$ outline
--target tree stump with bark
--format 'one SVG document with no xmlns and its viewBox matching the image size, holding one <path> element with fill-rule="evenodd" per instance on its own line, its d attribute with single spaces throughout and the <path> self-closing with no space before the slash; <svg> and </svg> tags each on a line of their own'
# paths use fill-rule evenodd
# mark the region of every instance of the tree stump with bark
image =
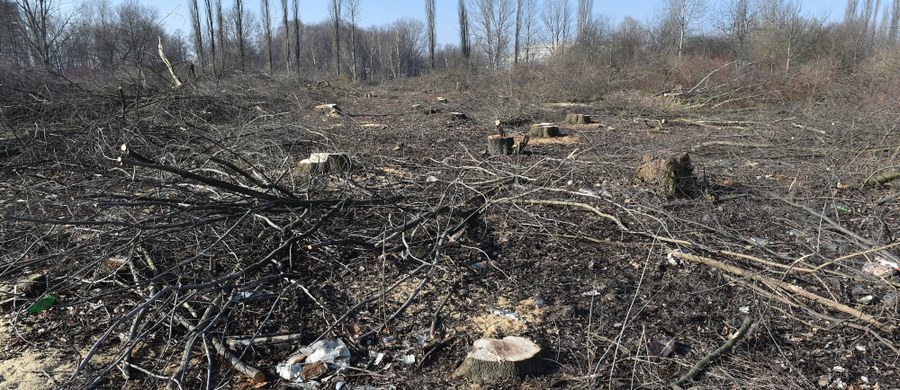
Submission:
<svg viewBox="0 0 900 390">
<path fill-rule="evenodd" d="M 336 105 L 338 104 L 327 104 L 317 105 L 314 109 L 318 112 L 325 115 L 337 117 L 338 116 L 342 116 L 342 110 Z"/>
<path fill-rule="evenodd" d="M 505 136 L 497 135 L 492 135 L 488 137 L 488 155 L 511 155 L 513 151 L 514 138 Z"/>
<path fill-rule="evenodd" d="M 590 115 L 571 113 L 566 114 L 564 121 L 567 122 L 565 123 L 580 125 L 588 124 L 592 123 L 592 119 Z"/>
<path fill-rule="evenodd" d="M 452 120 L 463 120 L 467 119 L 467 115 L 461 112 L 451 112 L 449 113 Z"/>
<path fill-rule="evenodd" d="M 694 196 L 698 190 L 698 182 L 693 173 L 693 168 L 688 153 L 663 153 L 659 155 L 644 154 L 640 165 L 637 170 L 635 176 L 638 181 L 655 185 L 657 194 L 668 196 Z"/>
<path fill-rule="evenodd" d="M 550 123 L 539 123 L 537 124 L 533 124 L 528 132 L 528 136 L 534 138 L 543 138 L 556 137 L 560 136 L 560 132 L 558 127 Z"/>
<path fill-rule="evenodd" d="M 541 350 L 540 346 L 528 339 L 520 337 L 510 336 L 502 339 L 483 338 L 475 341 L 471 350 L 463 362 L 451 376 L 455 378 L 464 378 L 481 382 L 497 382 L 510 379 L 541 375 L 546 367 L 539 355 Z"/>
</svg>

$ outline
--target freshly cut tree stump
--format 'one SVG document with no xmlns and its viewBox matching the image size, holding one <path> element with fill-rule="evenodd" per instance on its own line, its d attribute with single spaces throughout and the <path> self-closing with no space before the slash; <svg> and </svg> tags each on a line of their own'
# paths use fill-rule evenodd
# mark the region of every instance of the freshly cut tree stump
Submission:
<svg viewBox="0 0 900 390">
<path fill-rule="evenodd" d="M 655 184 L 657 193 L 667 196 L 681 195 L 686 196 L 692 196 L 698 193 L 698 183 L 696 178 L 693 174 L 693 168 L 688 153 L 665 153 L 657 156 L 646 154 L 642 157 L 642 161 L 636 172 L 636 179 L 641 182 Z"/>
<path fill-rule="evenodd" d="M 351 159 L 346 153 L 312 153 L 309 158 L 300 161 L 296 167 L 295 172 L 302 175 L 319 174 L 323 174 L 347 171 L 351 168 Z"/>
<path fill-rule="evenodd" d="M 450 112 L 451 119 L 456 120 L 463 120 L 467 119 L 467 115 L 461 112 Z"/>
<path fill-rule="evenodd" d="M 514 138 L 505 136 L 497 135 L 492 135 L 488 137 L 488 155 L 511 155 L 513 151 Z"/>
<path fill-rule="evenodd" d="M 540 123 L 536 124 L 533 124 L 528 132 L 528 136 L 534 138 L 543 138 L 556 137 L 560 136 L 559 128 L 551 123 Z"/>
<path fill-rule="evenodd" d="M 539 355 L 542 348 L 530 340 L 522 337 L 509 336 L 502 339 L 483 338 L 475 341 L 472 349 L 458 369 L 451 375 L 455 378 L 465 378 L 476 381 L 487 382 L 495 382 L 528 376 L 536 376 L 543 373 L 545 366 Z"/>
<path fill-rule="evenodd" d="M 571 124 L 575 124 L 579 125 L 592 123 L 592 119 L 590 115 L 572 113 L 568 113 L 565 117 L 564 122 Z"/>
</svg>

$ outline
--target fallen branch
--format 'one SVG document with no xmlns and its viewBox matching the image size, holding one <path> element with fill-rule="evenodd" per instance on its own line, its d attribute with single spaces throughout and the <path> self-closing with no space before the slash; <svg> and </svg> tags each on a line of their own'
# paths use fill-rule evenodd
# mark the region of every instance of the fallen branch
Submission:
<svg viewBox="0 0 900 390">
<path fill-rule="evenodd" d="M 684 253 L 677 251 L 669 251 L 670 255 L 682 259 L 702 263 L 714 268 L 736 275 L 761 282 L 772 286 L 776 286 L 784 290 L 799 296 L 813 301 L 838 311 L 842 312 L 867 323 L 888 334 L 892 334 L 896 329 L 892 326 L 883 324 L 874 317 L 856 309 L 843 304 L 808 291 L 799 286 L 770 278 L 750 271 L 737 266 L 728 264 L 709 258 Z"/>
<path fill-rule="evenodd" d="M 674 390 L 681 390 L 681 385 L 691 380 L 695 377 L 712 362 L 730 351 L 737 342 L 745 336 L 751 325 L 752 321 L 750 317 L 745 317 L 741 326 L 733 337 L 720 347 L 708 355 L 696 362 L 692 368 L 684 375 L 670 385 Z"/>
</svg>

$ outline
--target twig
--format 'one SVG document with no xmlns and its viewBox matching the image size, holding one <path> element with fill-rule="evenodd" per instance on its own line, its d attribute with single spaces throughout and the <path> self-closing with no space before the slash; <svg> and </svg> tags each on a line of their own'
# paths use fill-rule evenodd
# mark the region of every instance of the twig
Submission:
<svg viewBox="0 0 900 390">
<path fill-rule="evenodd" d="M 257 382 L 266 382 L 266 375 L 258 369 L 244 362 L 224 345 L 218 338 L 210 337 L 209 340 L 218 354 L 227 359 L 234 369 Z M 198 328 L 193 325 L 178 313 L 172 313 L 174 319 L 190 331 L 194 331 Z"/>
<path fill-rule="evenodd" d="M 681 385 L 691 380 L 699 374 L 704 369 L 715 360 L 719 359 L 723 355 L 731 351 L 731 350 L 736 343 L 745 336 L 753 322 L 750 317 L 745 317 L 741 326 L 733 337 L 713 352 L 696 362 L 692 368 L 684 375 L 670 385 L 674 390 L 682 390 Z"/>
</svg>

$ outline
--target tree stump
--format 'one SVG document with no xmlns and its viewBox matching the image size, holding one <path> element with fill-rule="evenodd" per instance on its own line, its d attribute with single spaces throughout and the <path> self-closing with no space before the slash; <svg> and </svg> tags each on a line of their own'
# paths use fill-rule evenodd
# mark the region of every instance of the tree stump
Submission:
<svg viewBox="0 0 900 390">
<path fill-rule="evenodd" d="M 456 120 L 463 120 L 467 119 L 467 115 L 461 112 L 449 112 L 451 119 Z"/>
<path fill-rule="evenodd" d="M 513 151 L 514 138 L 498 135 L 492 135 L 488 137 L 488 155 L 511 155 Z"/>
<path fill-rule="evenodd" d="M 295 171 L 296 173 L 302 175 L 323 174 L 346 171 L 350 169 L 352 164 L 349 155 L 342 153 L 312 153 L 309 158 L 299 161 Z"/>
<path fill-rule="evenodd" d="M 565 121 L 566 123 L 580 125 L 593 123 L 590 115 L 571 113 L 566 114 L 564 121 Z"/>
<path fill-rule="evenodd" d="M 665 153 L 657 156 L 646 154 L 642 157 L 642 161 L 636 172 L 636 179 L 640 182 L 655 184 L 657 193 L 667 196 L 674 196 L 678 195 L 689 196 L 696 195 L 698 188 L 697 178 L 693 174 L 693 168 L 688 153 Z"/>
<path fill-rule="evenodd" d="M 495 382 L 528 376 L 536 376 L 542 374 L 545 366 L 539 355 L 542 348 L 530 340 L 520 337 L 509 336 L 502 339 L 483 338 L 474 342 L 472 351 L 468 353 L 464 361 L 451 376 L 455 378 L 463 377 L 471 380 L 485 382 Z"/>
<path fill-rule="evenodd" d="M 335 104 L 323 104 L 315 107 L 315 110 L 322 114 L 333 116 L 337 117 L 342 115 L 340 108 Z"/>
<path fill-rule="evenodd" d="M 528 136 L 534 138 L 543 138 L 556 137 L 560 136 L 559 128 L 551 123 L 540 123 L 536 124 L 533 124 L 528 132 Z"/>
</svg>

